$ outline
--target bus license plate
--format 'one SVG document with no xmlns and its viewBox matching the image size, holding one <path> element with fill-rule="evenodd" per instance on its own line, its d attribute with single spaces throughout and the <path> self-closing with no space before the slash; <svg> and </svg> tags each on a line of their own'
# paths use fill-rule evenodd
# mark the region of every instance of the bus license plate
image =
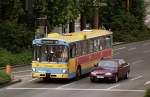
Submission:
<svg viewBox="0 0 150 97">
<path fill-rule="evenodd" d="M 97 76 L 97 78 L 104 78 L 104 76 Z"/>
</svg>

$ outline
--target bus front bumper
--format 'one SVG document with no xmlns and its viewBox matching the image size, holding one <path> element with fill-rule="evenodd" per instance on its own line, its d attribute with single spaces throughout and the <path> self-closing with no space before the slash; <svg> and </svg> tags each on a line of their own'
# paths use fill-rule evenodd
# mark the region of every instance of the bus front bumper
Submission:
<svg viewBox="0 0 150 97">
<path fill-rule="evenodd" d="M 67 74 L 54 74 L 40 73 L 34 72 L 33 74 L 32 72 L 32 77 L 35 78 L 69 78 L 69 75 Z"/>
</svg>

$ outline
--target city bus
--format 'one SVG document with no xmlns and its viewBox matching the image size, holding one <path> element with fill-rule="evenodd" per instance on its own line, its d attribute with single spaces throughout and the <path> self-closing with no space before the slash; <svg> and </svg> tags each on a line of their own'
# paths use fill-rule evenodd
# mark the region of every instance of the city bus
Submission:
<svg viewBox="0 0 150 97">
<path fill-rule="evenodd" d="M 71 33 L 63 34 L 54 33 L 50 33 L 47 37 L 38 39 L 34 39 L 32 43 L 33 47 L 33 51 L 32 70 L 32 77 L 34 78 L 38 78 L 49 79 L 47 78 L 54 79 L 66 79 L 79 78 L 84 74 L 89 73 L 92 68 L 103 58 L 111 58 L 112 56 L 112 32 L 107 30 L 83 30 L 83 31 Z"/>
</svg>

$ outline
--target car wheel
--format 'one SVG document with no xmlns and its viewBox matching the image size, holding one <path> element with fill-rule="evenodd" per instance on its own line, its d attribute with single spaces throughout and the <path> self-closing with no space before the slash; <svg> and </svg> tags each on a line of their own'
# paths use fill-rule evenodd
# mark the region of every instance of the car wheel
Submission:
<svg viewBox="0 0 150 97">
<path fill-rule="evenodd" d="M 92 82 L 95 82 L 95 78 L 90 78 L 91 83 Z"/>
<path fill-rule="evenodd" d="M 115 75 L 114 82 L 115 83 L 117 83 L 119 80 L 118 75 Z"/>
<path fill-rule="evenodd" d="M 125 76 L 125 79 L 128 79 L 129 77 L 129 72 L 127 72 Z"/>
</svg>

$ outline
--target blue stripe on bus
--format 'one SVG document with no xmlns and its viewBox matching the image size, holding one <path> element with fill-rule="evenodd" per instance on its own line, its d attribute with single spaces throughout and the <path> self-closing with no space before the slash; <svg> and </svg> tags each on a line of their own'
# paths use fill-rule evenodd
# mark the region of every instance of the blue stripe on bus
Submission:
<svg viewBox="0 0 150 97">
<path fill-rule="evenodd" d="M 41 72 L 55 74 L 62 74 L 64 69 L 62 68 L 48 68 L 36 67 L 35 69 L 37 70 L 34 72 Z"/>
<path fill-rule="evenodd" d="M 69 78 L 75 78 L 76 77 L 76 73 L 69 73 Z"/>
</svg>

